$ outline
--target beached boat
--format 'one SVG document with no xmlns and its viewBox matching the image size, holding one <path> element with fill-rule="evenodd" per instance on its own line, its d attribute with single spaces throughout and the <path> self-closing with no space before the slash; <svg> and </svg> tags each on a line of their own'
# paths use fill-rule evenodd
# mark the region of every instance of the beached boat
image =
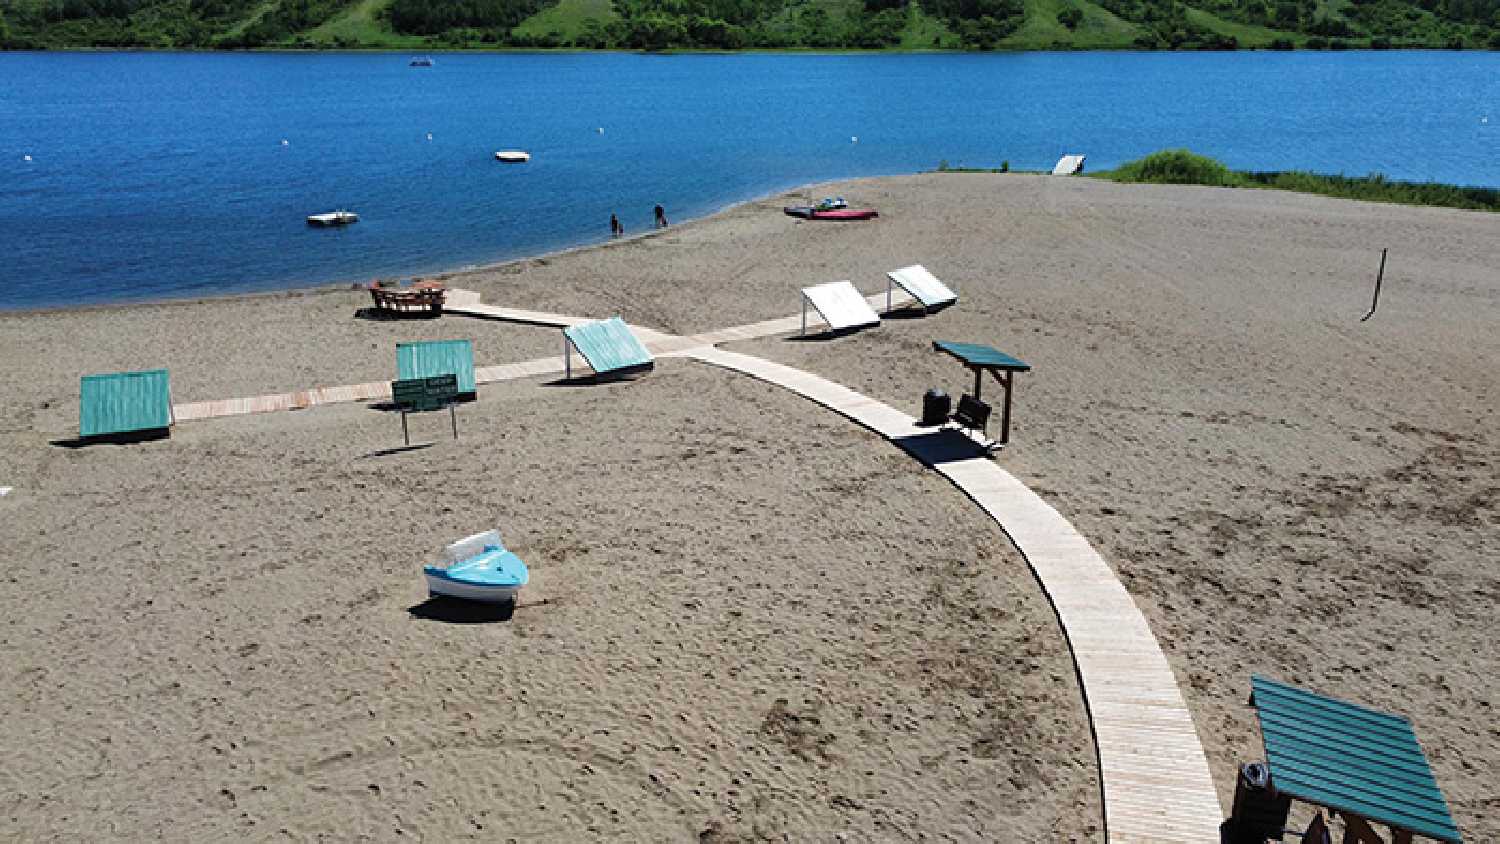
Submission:
<svg viewBox="0 0 1500 844">
<path fill-rule="evenodd" d="M 315 226 L 341 226 L 358 222 L 359 216 L 354 212 L 343 210 L 339 210 L 331 212 L 310 215 L 306 218 L 307 224 Z"/>
<path fill-rule="evenodd" d="M 430 595 L 451 597 L 489 603 L 514 602 L 519 591 L 529 580 L 529 569 L 516 555 L 504 548 L 498 531 L 491 530 L 465 538 L 449 545 L 444 551 L 442 564 L 424 566 L 424 574 Z"/>
<path fill-rule="evenodd" d="M 412 58 L 408 65 L 412 67 L 430 67 L 434 66 L 434 62 L 431 57 L 425 56 Z"/>
<path fill-rule="evenodd" d="M 806 219 L 843 221 L 866 220 L 878 217 L 878 212 L 873 209 L 861 209 L 839 208 L 824 209 L 818 206 L 788 206 L 783 209 L 785 214 Z"/>
<path fill-rule="evenodd" d="M 847 201 L 841 197 L 826 197 L 813 206 L 788 206 L 783 209 L 785 214 L 806 219 L 847 220 L 862 220 L 877 217 L 879 213 L 872 209 L 849 209 Z"/>
<path fill-rule="evenodd" d="M 508 163 L 523 163 L 528 162 L 531 156 L 528 152 L 515 150 L 505 150 L 495 152 L 495 158 L 500 161 Z"/>
</svg>

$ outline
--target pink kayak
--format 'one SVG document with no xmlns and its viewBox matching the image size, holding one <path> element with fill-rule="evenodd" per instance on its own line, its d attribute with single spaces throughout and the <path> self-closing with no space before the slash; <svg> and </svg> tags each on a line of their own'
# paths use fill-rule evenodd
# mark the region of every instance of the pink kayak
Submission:
<svg viewBox="0 0 1500 844">
<path fill-rule="evenodd" d="M 878 217 L 878 212 L 873 209 L 861 209 L 844 208 L 844 209 L 812 210 L 808 218 L 825 220 L 844 221 L 866 220 Z"/>
</svg>

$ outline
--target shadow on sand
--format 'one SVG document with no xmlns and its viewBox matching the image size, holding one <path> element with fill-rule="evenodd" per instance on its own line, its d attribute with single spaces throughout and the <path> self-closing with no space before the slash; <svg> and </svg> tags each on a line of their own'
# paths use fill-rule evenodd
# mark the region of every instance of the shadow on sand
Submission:
<svg viewBox="0 0 1500 844">
<path fill-rule="evenodd" d="M 917 459 L 930 466 L 992 456 L 999 450 L 999 446 L 987 447 L 978 443 L 960 431 L 952 428 L 943 428 L 912 436 L 896 438 L 893 442 Z"/>
<path fill-rule="evenodd" d="M 487 603 L 440 596 L 434 596 L 421 603 L 408 608 L 408 613 L 415 618 L 454 624 L 483 624 L 510 620 L 516 609 L 516 604 L 513 600 L 502 603 Z"/>
</svg>

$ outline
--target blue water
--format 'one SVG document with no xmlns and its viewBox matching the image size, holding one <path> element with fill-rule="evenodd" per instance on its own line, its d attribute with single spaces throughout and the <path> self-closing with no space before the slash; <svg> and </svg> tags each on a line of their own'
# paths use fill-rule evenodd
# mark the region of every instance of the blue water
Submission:
<svg viewBox="0 0 1500 844">
<path fill-rule="evenodd" d="M 409 68 L 405 54 L 0 54 L 0 309 L 239 292 L 413 274 L 523 256 L 606 239 L 612 211 L 631 233 L 649 227 L 656 202 L 676 221 L 812 180 L 930 170 L 939 164 L 1042 169 L 1064 152 L 1086 152 L 1090 168 L 1104 168 L 1165 147 L 1187 146 L 1241 169 L 1297 169 L 1500 186 L 1500 53 L 1419 52 L 1263 53 L 1085 53 L 873 55 L 438 54 L 436 68 Z M 356 209 L 363 221 L 344 230 L 310 229 L 305 215 L 338 208 Z M 491 154 L 506 147 L 531 151 L 530 165 L 501 165 Z"/>
</svg>

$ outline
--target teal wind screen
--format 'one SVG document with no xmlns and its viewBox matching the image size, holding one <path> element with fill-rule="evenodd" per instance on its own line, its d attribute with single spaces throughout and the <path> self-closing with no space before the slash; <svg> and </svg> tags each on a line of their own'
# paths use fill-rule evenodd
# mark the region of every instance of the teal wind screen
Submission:
<svg viewBox="0 0 1500 844">
<path fill-rule="evenodd" d="M 458 379 L 459 394 L 474 393 L 476 389 L 474 370 L 472 341 L 466 340 L 447 340 L 443 341 L 423 341 L 397 344 L 397 371 L 399 380 L 421 379 L 453 373 Z"/>
<path fill-rule="evenodd" d="M 82 376 L 80 387 L 80 437 L 87 437 L 170 428 L 172 417 L 168 372 L 164 369 L 155 370 L 91 375 Z"/>
</svg>

